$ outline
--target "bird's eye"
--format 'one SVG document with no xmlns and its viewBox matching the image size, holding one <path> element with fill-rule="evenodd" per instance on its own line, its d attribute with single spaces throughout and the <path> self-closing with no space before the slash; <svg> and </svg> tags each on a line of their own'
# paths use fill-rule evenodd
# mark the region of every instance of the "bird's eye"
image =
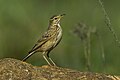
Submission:
<svg viewBox="0 0 120 80">
<path fill-rule="evenodd" d="M 58 18 L 53 18 L 56 20 Z"/>
</svg>

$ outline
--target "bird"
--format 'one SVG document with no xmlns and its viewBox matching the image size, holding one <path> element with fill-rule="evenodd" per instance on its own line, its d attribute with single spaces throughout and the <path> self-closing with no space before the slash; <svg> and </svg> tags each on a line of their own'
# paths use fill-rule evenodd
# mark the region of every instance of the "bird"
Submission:
<svg viewBox="0 0 120 80">
<path fill-rule="evenodd" d="M 50 58 L 49 54 L 51 50 L 52 50 L 58 45 L 62 38 L 62 29 L 60 25 L 60 22 L 61 18 L 66 14 L 58 14 L 60 15 L 55 15 L 51 17 L 49 21 L 49 25 L 47 30 L 42 36 L 36 43 L 33 47 L 28 53 L 28 55 L 24 57 L 22 61 L 25 61 L 31 56 L 35 53 L 38 52 L 42 52 L 42 55 L 45 60 L 48 64 L 48 65 L 52 66 L 56 66 L 55 62 Z"/>
</svg>

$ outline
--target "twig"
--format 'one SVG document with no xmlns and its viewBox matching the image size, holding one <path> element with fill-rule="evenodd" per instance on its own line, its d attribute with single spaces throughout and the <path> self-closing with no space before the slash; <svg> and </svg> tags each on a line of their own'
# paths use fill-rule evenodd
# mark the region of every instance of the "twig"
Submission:
<svg viewBox="0 0 120 80">
<path fill-rule="evenodd" d="M 91 48 L 90 43 L 90 38 L 91 32 L 89 26 L 87 26 L 87 25 L 83 23 L 79 23 L 77 27 L 75 28 L 74 33 L 77 34 L 77 35 L 81 40 L 83 44 L 84 48 L 84 52 L 86 63 L 86 68 L 89 72 L 90 70 L 90 65 L 91 67 L 90 58 L 91 52 L 90 48 L 91 50 L 90 46 Z"/>
<path fill-rule="evenodd" d="M 104 68 L 106 64 L 106 60 L 105 55 L 104 48 L 101 37 L 99 33 L 100 32 L 96 32 L 96 35 L 99 39 L 101 51 L 102 57 L 103 68 L 103 72 L 105 69 Z"/>
<path fill-rule="evenodd" d="M 104 14 L 105 18 L 105 22 L 110 31 L 113 35 L 116 42 L 117 43 L 118 43 L 119 48 L 120 46 L 120 42 L 114 30 L 111 25 L 111 21 L 105 9 L 102 1 L 100 0 L 98 0 Z"/>
</svg>

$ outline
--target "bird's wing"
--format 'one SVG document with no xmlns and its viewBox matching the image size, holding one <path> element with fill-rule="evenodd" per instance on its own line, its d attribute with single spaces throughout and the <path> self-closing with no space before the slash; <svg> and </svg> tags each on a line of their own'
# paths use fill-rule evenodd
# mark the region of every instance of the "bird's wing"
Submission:
<svg viewBox="0 0 120 80">
<path fill-rule="evenodd" d="M 42 35 L 42 36 L 37 42 L 29 53 L 34 51 L 38 49 L 40 47 L 50 39 L 56 35 L 56 32 L 53 30 L 49 30 Z"/>
</svg>

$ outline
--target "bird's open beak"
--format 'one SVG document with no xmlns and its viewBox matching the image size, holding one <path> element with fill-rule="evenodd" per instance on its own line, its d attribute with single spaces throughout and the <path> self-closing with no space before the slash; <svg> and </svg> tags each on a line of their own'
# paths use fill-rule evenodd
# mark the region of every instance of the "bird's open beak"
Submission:
<svg viewBox="0 0 120 80">
<path fill-rule="evenodd" d="M 66 15 L 67 14 L 61 14 L 60 16 L 62 17 Z"/>
</svg>

